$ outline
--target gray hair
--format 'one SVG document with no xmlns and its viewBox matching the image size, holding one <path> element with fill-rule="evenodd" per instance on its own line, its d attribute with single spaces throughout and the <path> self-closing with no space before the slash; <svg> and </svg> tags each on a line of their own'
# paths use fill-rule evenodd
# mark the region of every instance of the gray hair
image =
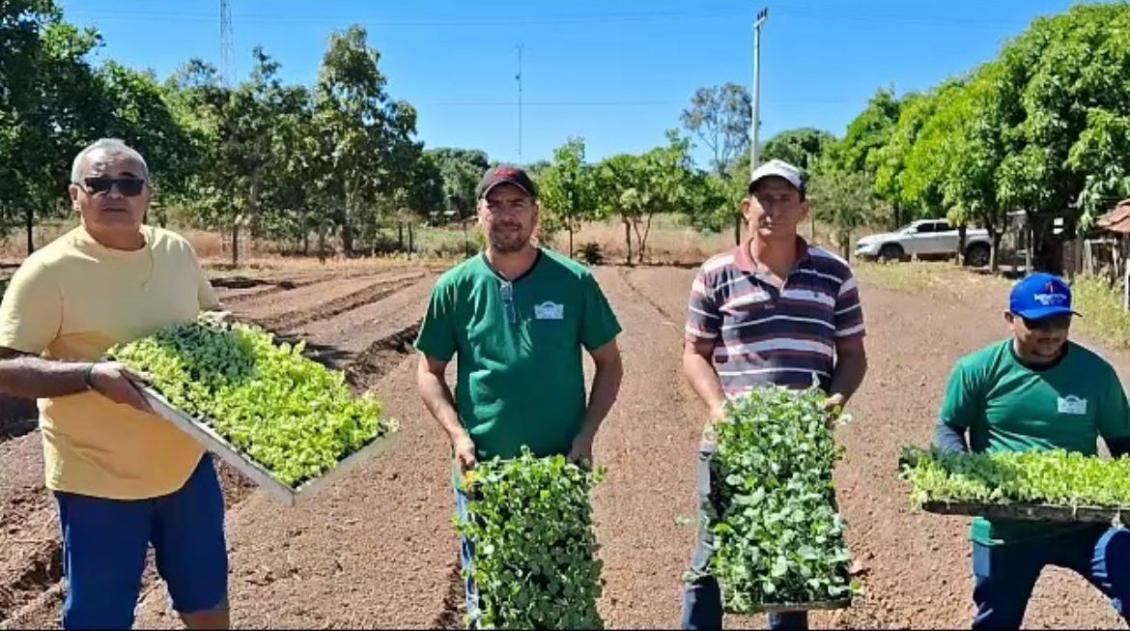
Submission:
<svg viewBox="0 0 1130 631">
<path fill-rule="evenodd" d="M 144 180 L 149 180 L 149 170 L 146 162 L 140 153 L 118 138 L 102 138 L 89 145 L 79 152 L 73 161 L 71 173 L 71 182 L 78 184 L 82 178 L 83 164 L 88 154 L 99 150 L 114 154 L 124 155 L 136 161 L 141 165 L 143 172 L 141 176 Z"/>
</svg>

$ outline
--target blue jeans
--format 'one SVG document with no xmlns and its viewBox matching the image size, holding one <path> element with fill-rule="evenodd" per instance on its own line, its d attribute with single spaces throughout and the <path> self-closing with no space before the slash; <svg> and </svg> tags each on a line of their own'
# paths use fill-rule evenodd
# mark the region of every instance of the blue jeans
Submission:
<svg viewBox="0 0 1130 631">
<path fill-rule="evenodd" d="M 469 628 L 477 628 L 480 617 L 479 596 L 475 582 L 472 575 L 473 567 L 474 545 L 470 540 L 464 537 L 460 537 L 460 556 L 461 568 L 465 576 L 464 583 L 466 598 L 466 603 Z M 468 508 L 469 498 L 460 488 L 457 480 L 454 486 L 456 505 L 456 513 L 460 520 L 465 520 L 468 515 Z"/>
<path fill-rule="evenodd" d="M 1029 597 L 1042 570 L 1047 564 L 1073 570 L 1085 578 L 1111 600 L 1114 610 L 1130 624 L 1130 530 L 1098 526 L 1067 535 L 989 546 L 974 542 L 972 556 L 975 581 L 974 598 L 977 610 L 972 629 L 990 629 L 1017 628 L 1022 624 Z"/>
<path fill-rule="evenodd" d="M 723 609 L 720 587 L 716 579 L 708 574 L 713 548 L 713 535 L 708 526 L 710 515 L 721 513 L 721 508 L 714 505 L 711 499 L 711 478 L 710 459 L 713 448 L 700 446 L 698 463 L 697 487 L 699 498 L 699 512 L 698 539 L 692 562 L 691 572 L 695 578 L 686 582 L 685 590 L 682 628 L 690 630 L 707 629 L 722 629 Z M 805 611 L 769 615 L 769 628 L 776 631 L 798 630 L 802 631 L 808 629 L 808 617 Z"/>
<path fill-rule="evenodd" d="M 200 613 L 214 610 L 226 604 L 228 588 L 228 560 L 225 540 L 223 498 L 211 456 L 205 454 L 183 487 L 172 494 L 151 499 L 123 501 L 59 492 L 55 493 L 62 527 L 64 572 L 67 582 L 67 595 L 63 607 L 63 627 L 67 629 L 96 628 L 130 628 L 133 624 L 148 548 L 152 543 L 159 573 L 166 583 L 175 609 L 182 614 Z"/>
</svg>

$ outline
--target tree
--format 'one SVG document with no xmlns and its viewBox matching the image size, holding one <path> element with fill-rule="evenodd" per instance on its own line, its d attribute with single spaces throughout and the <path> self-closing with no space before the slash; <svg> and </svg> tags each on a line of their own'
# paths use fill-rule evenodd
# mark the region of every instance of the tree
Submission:
<svg viewBox="0 0 1130 631">
<path fill-rule="evenodd" d="M 391 102 L 385 91 L 387 80 L 378 67 L 380 53 L 367 45 L 367 31 L 355 24 L 345 31 L 334 33 L 323 61 L 315 93 L 314 126 L 320 137 L 321 150 L 330 156 L 332 177 L 327 191 L 338 206 L 336 218 L 341 230 L 342 246 L 346 257 L 353 254 L 357 218 L 364 208 L 374 206 L 381 195 L 388 197 L 395 189 L 382 184 L 381 177 L 394 172 L 402 175 L 410 171 L 403 162 L 397 163 L 396 157 L 404 152 L 403 144 L 409 142 L 415 126 L 415 111 L 404 102 Z"/>
<path fill-rule="evenodd" d="M 681 121 L 685 129 L 700 139 L 712 152 L 711 168 L 718 177 L 725 177 L 728 167 L 735 158 L 749 149 L 749 133 L 752 117 L 752 100 L 748 92 L 743 86 L 733 83 L 699 89 L 692 98 L 690 107 L 682 112 Z"/>
<path fill-rule="evenodd" d="M 69 179 L 70 164 L 75 154 L 91 140 L 80 133 L 81 122 L 92 117 L 91 106 L 97 104 L 97 88 L 94 73 L 84 57 L 100 43 L 100 36 L 92 29 L 80 30 L 64 22 L 56 4 L 49 0 L 10 0 L 0 5 L 0 74 L 0 209 L 5 224 L 10 225 L 22 216 L 27 232 L 27 252 L 34 251 L 33 229 L 38 219 L 60 209 Z"/>
<path fill-rule="evenodd" d="M 540 178 L 541 207 L 545 213 L 542 220 L 542 229 L 545 234 L 552 234 L 556 229 L 563 228 L 569 233 L 569 256 L 574 257 L 574 232 L 579 228 L 582 221 L 596 217 L 597 204 L 591 167 L 585 164 L 585 144 L 583 138 L 570 138 L 565 144 L 555 150 L 552 163 L 543 173 Z"/>
<path fill-rule="evenodd" d="M 605 216 L 619 216 L 624 227 L 627 250 L 626 262 L 632 265 L 632 234 L 636 236 L 636 261 L 643 263 L 646 257 L 646 247 L 652 220 L 656 213 L 686 210 L 692 205 L 687 202 L 688 191 L 695 190 L 695 173 L 691 168 L 690 141 L 672 130 L 667 132 L 668 144 L 651 150 L 640 156 L 620 154 L 604 160 L 595 168 L 595 183 L 598 212 Z"/>
<path fill-rule="evenodd" d="M 783 160 L 807 171 L 814 169 L 829 147 L 836 142 L 835 136 L 828 132 L 811 128 L 801 128 L 782 132 L 766 141 L 762 155 L 764 160 L 779 159 Z"/>
<path fill-rule="evenodd" d="M 752 118 L 752 98 L 743 86 L 731 82 L 724 85 L 698 89 L 692 100 L 691 107 L 683 111 L 681 118 L 684 128 L 704 142 L 713 154 L 710 166 L 716 177 L 727 179 L 732 171 L 730 167 L 735 160 L 744 155 L 748 156 Z M 740 214 L 734 213 L 734 229 L 735 241 L 740 243 L 743 219 Z"/>
<path fill-rule="evenodd" d="M 200 158 L 193 140 L 174 112 L 164 88 L 151 72 L 138 72 L 111 61 L 98 68 L 96 75 L 98 92 L 96 113 L 86 120 L 84 133 L 88 138 L 103 137 L 121 138 L 145 157 L 158 198 L 153 205 L 160 223 L 166 222 L 164 199 L 184 198 L 190 195 L 189 186 L 193 170 L 200 166 Z"/>
<path fill-rule="evenodd" d="M 443 182 L 443 194 L 449 210 L 454 210 L 459 218 L 466 218 L 474 215 L 476 204 L 475 188 L 489 166 L 488 157 L 484 151 L 454 148 L 436 148 L 425 152 L 433 157 L 441 173 Z"/>
<path fill-rule="evenodd" d="M 241 227 L 249 224 L 255 232 L 261 224 L 260 208 L 268 185 L 267 178 L 282 157 L 275 152 L 282 144 L 277 135 L 288 129 L 287 114 L 293 115 L 306 104 L 295 93 L 283 87 L 277 76 L 279 67 L 260 47 L 252 51 L 255 62 L 250 79 L 233 90 L 220 85 L 214 69 L 197 60 L 183 70 L 179 80 L 184 83 L 183 104 L 178 109 L 181 115 L 193 117 L 192 125 L 201 144 L 205 159 L 199 164 L 192 183 L 196 198 L 194 206 L 198 215 L 205 223 L 231 228 L 232 266 L 239 265 Z"/>
<path fill-rule="evenodd" d="M 887 202 L 892 208 L 891 226 L 897 228 L 910 219 L 916 217 L 942 217 L 945 213 L 939 181 L 931 175 L 914 179 L 918 174 L 908 169 L 908 160 L 918 141 L 924 127 L 939 108 L 943 106 L 963 88 L 965 82 L 958 80 L 949 80 L 928 93 L 907 95 L 902 102 L 898 121 L 887 142 L 873 154 L 872 161 L 876 168 L 875 177 L 875 190 L 879 197 Z"/>
<path fill-rule="evenodd" d="M 899 118 L 900 104 L 891 90 L 880 89 L 870 100 L 867 106 L 848 126 L 845 136 L 832 150 L 837 166 L 847 171 L 862 171 L 874 176 L 877 165 L 878 156 L 873 154 L 887 143 Z"/>
<path fill-rule="evenodd" d="M 833 226 L 835 240 L 840 247 L 841 255 L 846 259 L 850 258 L 853 233 L 858 229 L 872 223 L 881 210 L 881 206 L 873 193 L 873 183 L 866 173 L 859 171 L 849 171 L 825 164 L 825 168 L 817 169 L 811 180 L 808 196 L 812 209 L 818 219 Z"/>
</svg>

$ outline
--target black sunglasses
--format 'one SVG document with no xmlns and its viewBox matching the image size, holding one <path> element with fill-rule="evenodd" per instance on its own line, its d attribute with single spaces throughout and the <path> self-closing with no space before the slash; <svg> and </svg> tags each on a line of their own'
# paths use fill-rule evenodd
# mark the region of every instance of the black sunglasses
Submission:
<svg viewBox="0 0 1130 631">
<path fill-rule="evenodd" d="M 126 197 L 135 197 L 139 195 L 143 192 L 146 182 L 143 178 L 130 177 L 120 178 L 98 177 L 84 178 L 81 185 L 87 193 L 91 195 L 100 195 L 108 193 L 116 186 L 119 193 Z"/>
<path fill-rule="evenodd" d="M 1049 331 L 1054 330 L 1062 330 L 1070 328 L 1072 321 L 1072 314 L 1064 314 L 1034 320 L 1022 317 L 1025 327 L 1031 330 Z"/>
</svg>

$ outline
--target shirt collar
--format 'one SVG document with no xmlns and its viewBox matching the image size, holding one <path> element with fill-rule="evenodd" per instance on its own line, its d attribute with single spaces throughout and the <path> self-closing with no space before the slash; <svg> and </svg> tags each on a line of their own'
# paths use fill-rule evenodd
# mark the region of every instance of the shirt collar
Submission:
<svg viewBox="0 0 1130 631">
<path fill-rule="evenodd" d="M 750 253 L 750 239 L 746 239 L 741 245 L 736 248 L 734 261 L 736 265 L 741 271 L 752 274 L 756 272 L 753 260 Z M 796 238 L 797 258 L 795 268 L 800 268 L 807 265 L 811 259 L 809 251 L 810 247 L 807 241 L 802 237 L 798 235 Z"/>
</svg>

